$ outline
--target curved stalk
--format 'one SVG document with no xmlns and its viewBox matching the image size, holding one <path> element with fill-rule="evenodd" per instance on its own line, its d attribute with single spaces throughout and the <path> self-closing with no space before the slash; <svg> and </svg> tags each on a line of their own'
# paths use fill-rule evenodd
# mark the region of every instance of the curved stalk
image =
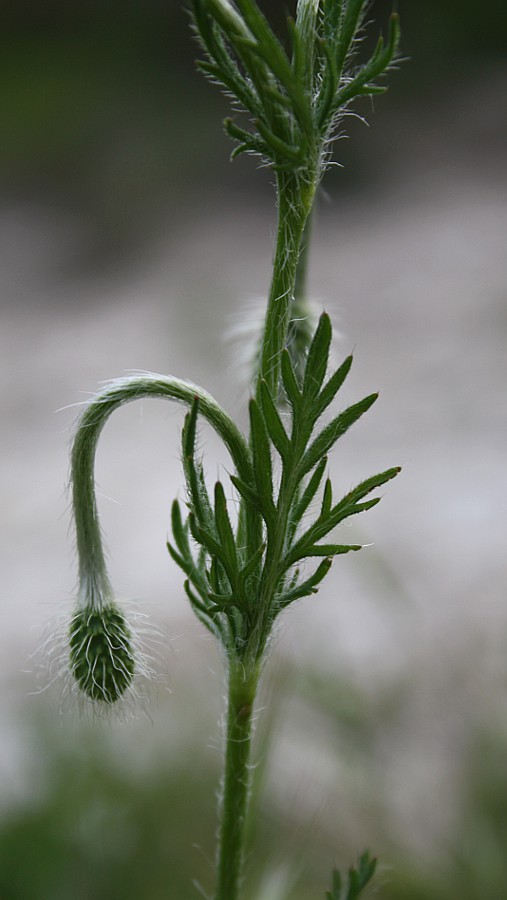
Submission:
<svg viewBox="0 0 507 900">
<path fill-rule="evenodd" d="M 250 451 L 241 432 L 209 393 L 191 383 L 175 378 L 149 374 L 131 376 L 114 381 L 95 396 L 81 417 L 71 453 L 71 477 L 73 488 L 73 501 L 79 568 L 79 585 L 81 598 L 85 597 L 91 606 L 100 606 L 103 598 L 112 596 L 106 565 L 99 522 L 95 491 L 94 468 L 95 453 L 100 434 L 109 416 L 118 408 L 126 403 L 143 398 L 160 398 L 174 400 L 190 405 L 198 398 L 200 411 L 224 441 L 242 478 L 249 482 L 251 475 Z"/>
</svg>

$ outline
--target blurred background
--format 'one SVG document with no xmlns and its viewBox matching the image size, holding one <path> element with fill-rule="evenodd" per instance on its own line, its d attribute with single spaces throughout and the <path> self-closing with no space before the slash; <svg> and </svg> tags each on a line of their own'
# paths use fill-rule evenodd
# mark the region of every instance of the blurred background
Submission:
<svg viewBox="0 0 507 900">
<path fill-rule="evenodd" d="M 76 573 L 66 488 L 68 446 L 79 407 L 102 381 L 135 369 L 169 372 L 204 384 L 241 422 L 248 389 L 239 360 L 245 318 L 267 293 L 275 218 L 271 177 L 248 158 L 229 163 L 230 144 L 220 128 L 228 103 L 193 70 L 196 51 L 185 12 L 176 0 L 16 1 L 3 8 L 0 62 L 0 349 L 2 422 L 0 453 L 2 620 L 0 639 L 0 896 L 4 900 L 168 900 L 209 896 L 212 890 L 216 792 L 221 768 L 222 664 L 216 649 L 187 607 L 179 573 L 165 550 L 171 500 L 182 493 L 178 443 L 183 414 L 171 405 L 146 402 L 118 411 L 104 432 L 97 461 L 101 511 L 116 590 L 154 618 L 168 635 L 160 649 L 166 684 L 154 686 L 146 714 L 128 723 L 82 722 L 74 710 L 60 711 L 60 685 L 36 694 L 45 622 L 71 612 Z M 245 900 L 307 900 L 324 897 L 333 865 L 348 866 L 366 846 L 382 858 L 377 893 L 385 900 L 502 900 L 507 894 L 507 677 L 506 528 L 507 364 L 507 9 L 502 0 L 400 0 L 405 61 L 390 77 L 388 94 L 356 108 L 372 127 L 347 117 L 348 140 L 340 140 L 318 203 L 310 277 L 311 295 L 334 319 L 337 360 L 355 349 L 355 366 L 342 396 L 343 405 L 380 388 L 379 404 L 337 447 L 331 465 L 337 492 L 392 464 L 405 467 L 378 507 L 351 527 L 351 538 L 372 546 L 337 563 L 321 591 L 286 614 L 267 665 L 257 732 L 254 806 Z M 228 461 L 211 433 L 202 430 L 209 479 L 228 470 Z M 373 2 L 369 42 L 388 19 L 391 2 Z M 274 1 L 267 5 L 281 29 L 287 6 Z"/>
</svg>

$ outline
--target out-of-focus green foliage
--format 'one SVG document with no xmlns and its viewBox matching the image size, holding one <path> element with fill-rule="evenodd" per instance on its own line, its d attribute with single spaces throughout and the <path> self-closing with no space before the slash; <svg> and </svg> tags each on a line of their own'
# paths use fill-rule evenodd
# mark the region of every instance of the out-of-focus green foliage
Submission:
<svg viewBox="0 0 507 900">
<path fill-rule="evenodd" d="M 206 891 L 212 882 L 214 796 L 220 756 L 193 746 L 165 766 L 158 762 L 143 772 L 117 756 L 100 731 L 93 737 L 87 729 L 77 729 L 72 739 L 63 740 L 58 729 L 49 735 L 46 727 L 33 726 L 29 737 L 36 761 L 36 774 L 27 772 L 27 782 L 33 784 L 34 796 L 3 812 L 0 822 L 0 898 L 6 900 L 158 900 L 167 896 L 169 885 L 175 900 L 198 900 L 200 891 L 191 883 L 190 871 Z M 358 799 L 382 854 L 374 885 L 378 900 L 503 900 L 507 893 L 507 810 L 506 735 L 495 732 L 471 734 L 461 782 L 459 823 L 429 865 L 426 857 L 403 854 L 385 838 L 385 810 L 372 791 L 370 809 L 365 809 L 365 791 Z M 261 764 L 256 774 L 255 806 L 250 843 L 256 848 L 248 857 L 245 900 L 316 900 L 326 894 L 321 871 L 334 863 L 344 870 L 355 838 L 345 830 L 332 841 L 322 822 L 315 822 L 310 832 L 302 834 L 300 826 L 289 820 L 263 782 L 271 744 L 277 737 L 276 722 L 260 721 L 258 752 Z M 293 700 L 312 711 L 315 743 L 329 744 L 330 734 L 336 733 L 336 760 L 350 768 L 352 782 L 357 768 L 378 774 L 375 746 L 379 733 L 396 727 L 396 709 L 406 698 L 403 690 L 380 693 L 377 706 L 374 697 L 333 676 L 328 678 L 310 672 L 297 680 L 291 670 L 279 672 L 281 698 L 285 709 Z M 336 860 L 333 852 L 341 845 L 345 857 Z M 193 698 L 197 714 L 200 702 Z M 283 874 L 292 871 L 291 880 Z"/>
<path fill-rule="evenodd" d="M 452 839 L 441 850 L 440 858 L 430 867 L 407 861 L 400 863 L 398 872 L 382 896 L 389 900 L 452 900 L 458 897 L 462 900 L 503 900 L 507 895 L 507 771 L 505 763 L 507 756 L 507 735 L 493 731 L 491 733 L 472 735 L 462 787 L 460 822 Z"/>
<path fill-rule="evenodd" d="M 169 768 L 152 770 L 146 775 L 132 777 L 85 734 L 77 732 L 74 746 L 59 750 L 56 738 L 44 747 L 44 737 L 36 732 L 33 736 L 43 760 L 39 773 L 38 799 L 13 810 L 0 826 L 0 896 L 5 900 L 126 900 L 141 897 L 145 900 L 158 900 L 169 895 L 184 900 L 199 896 L 189 880 L 189 872 L 209 883 L 209 857 L 213 850 L 208 845 L 215 821 L 213 786 L 216 774 L 199 766 L 192 767 L 183 759 Z"/>
<path fill-rule="evenodd" d="M 223 179 L 243 190 L 251 184 L 271 191 L 269 180 L 245 161 L 231 167 L 228 162 L 229 145 L 218 120 L 229 111 L 227 101 L 216 92 L 203 90 L 193 64 L 197 48 L 192 42 L 186 14 L 177 0 L 149 0 L 127 4 L 114 0 L 110 2 L 69 3 L 62 0 L 12 2 L 3 17 L 0 38 L 0 192 L 79 211 L 90 230 L 91 252 L 100 259 L 145 245 L 168 210 L 190 209 L 204 190 L 219 190 Z M 340 141 L 340 191 L 379 181 L 386 166 L 392 167 L 389 109 L 413 111 L 415 103 L 422 110 L 458 90 L 463 79 L 470 84 L 481 67 L 504 57 L 507 5 L 501 0 L 483 0 L 479 16 L 473 0 L 425 0 L 424 4 L 399 0 L 403 29 L 401 53 L 411 59 L 403 68 L 403 78 L 395 79 L 375 128 L 364 150 L 348 141 Z M 286 35 L 285 12 L 295 4 L 264 0 L 271 21 L 278 22 L 280 36 Z M 390 0 L 375 0 L 371 14 L 384 30 L 392 7 Z M 356 110 L 369 119 L 372 102 L 363 97 Z M 364 54 L 373 50 L 370 41 L 364 41 Z M 350 133 L 360 124 L 348 121 Z M 403 153 L 397 135 L 396 154 Z M 205 140 L 206 155 L 200 151 Z"/>
<path fill-rule="evenodd" d="M 6 178 L 64 177 L 66 168 L 75 179 L 79 171 L 84 173 L 108 147 L 116 154 L 116 165 L 126 177 L 145 153 L 145 176 L 165 182 L 168 154 L 189 171 L 190 163 L 198 168 L 202 153 L 193 152 L 194 142 L 188 139 L 193 120 L 197 129 L 207 122 L 215 122 L 221 99 L 196 89 L 197 80 L 193 67 L 195 49 L 189 36 L 186 16 L 179 3 L 156 0 L 126 5 L 117 0 L 106 3 L 69 4 L 61 0 L 48 0 L 43 6 L 31 0 L 11 5 L 2 22 L 0 62 L 0 115 L 2 126 L 0 166 Z M 400 1 L 404 29 L 402 51 L 412 59 L 394 90 L 398 101 L 404 92 L 403 85 L 409 83 L 412 103 L 414 81 L 419 81 L 432 100 L 437 83 L 440 94 L 447 86 L 441 76 L 451 79 L 472 73 L 485 59 L 503 58 L 507 31 L 507 6 L 500 0 L 483 0 L 479 15 L 474 0 L 428 0 L 418 3 Z M 377 0 L 372 5 L 373 18 L 385 21 L 392 7 L 390 0 Z M 278 10 L 281 29 L 287 5 L 271 0 L 260 5 Z M 218 127 L 214 132 L 217 144 L 216 165 L 220 165 L 223 138 Z"/>
</svg>

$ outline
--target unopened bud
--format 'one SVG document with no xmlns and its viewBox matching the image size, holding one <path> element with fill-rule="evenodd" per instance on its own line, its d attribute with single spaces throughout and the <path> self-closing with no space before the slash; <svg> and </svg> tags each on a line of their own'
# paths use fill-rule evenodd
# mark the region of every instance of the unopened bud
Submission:
<svg viewBox="0 0 507 900">
<path fill-rule="evenodd" d="M 69 632 L 70 650 L 70 669 L 77 683 L 85 695 L 92 700 L 112 704 L 121 698 L 132 682 L 135 669 L 135 661 L 132 648 L 132 634 L 121 611 L 112 602 L 101 608 L 86 607 L 76 612 L 72 620 Z"/>
</svg>

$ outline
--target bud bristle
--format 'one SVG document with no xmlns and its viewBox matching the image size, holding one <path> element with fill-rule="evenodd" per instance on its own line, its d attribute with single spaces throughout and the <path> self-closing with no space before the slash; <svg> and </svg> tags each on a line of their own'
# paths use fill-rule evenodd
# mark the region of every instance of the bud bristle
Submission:
<svg viewBox="0 0 507 900">
<path fill-rule="evenodd" d="M 135 667 L 135 662 L 131 645 L 131 632 L 121 611 L 112 603 L 101 609 L 84 608 L 76 613 L 72 620 L 69 633 L 70 651 L 70 665 L 73 676 L 83 693 L 91 700 L 112 704 L 119 700 L 132 683 Z"/>
</svg>

